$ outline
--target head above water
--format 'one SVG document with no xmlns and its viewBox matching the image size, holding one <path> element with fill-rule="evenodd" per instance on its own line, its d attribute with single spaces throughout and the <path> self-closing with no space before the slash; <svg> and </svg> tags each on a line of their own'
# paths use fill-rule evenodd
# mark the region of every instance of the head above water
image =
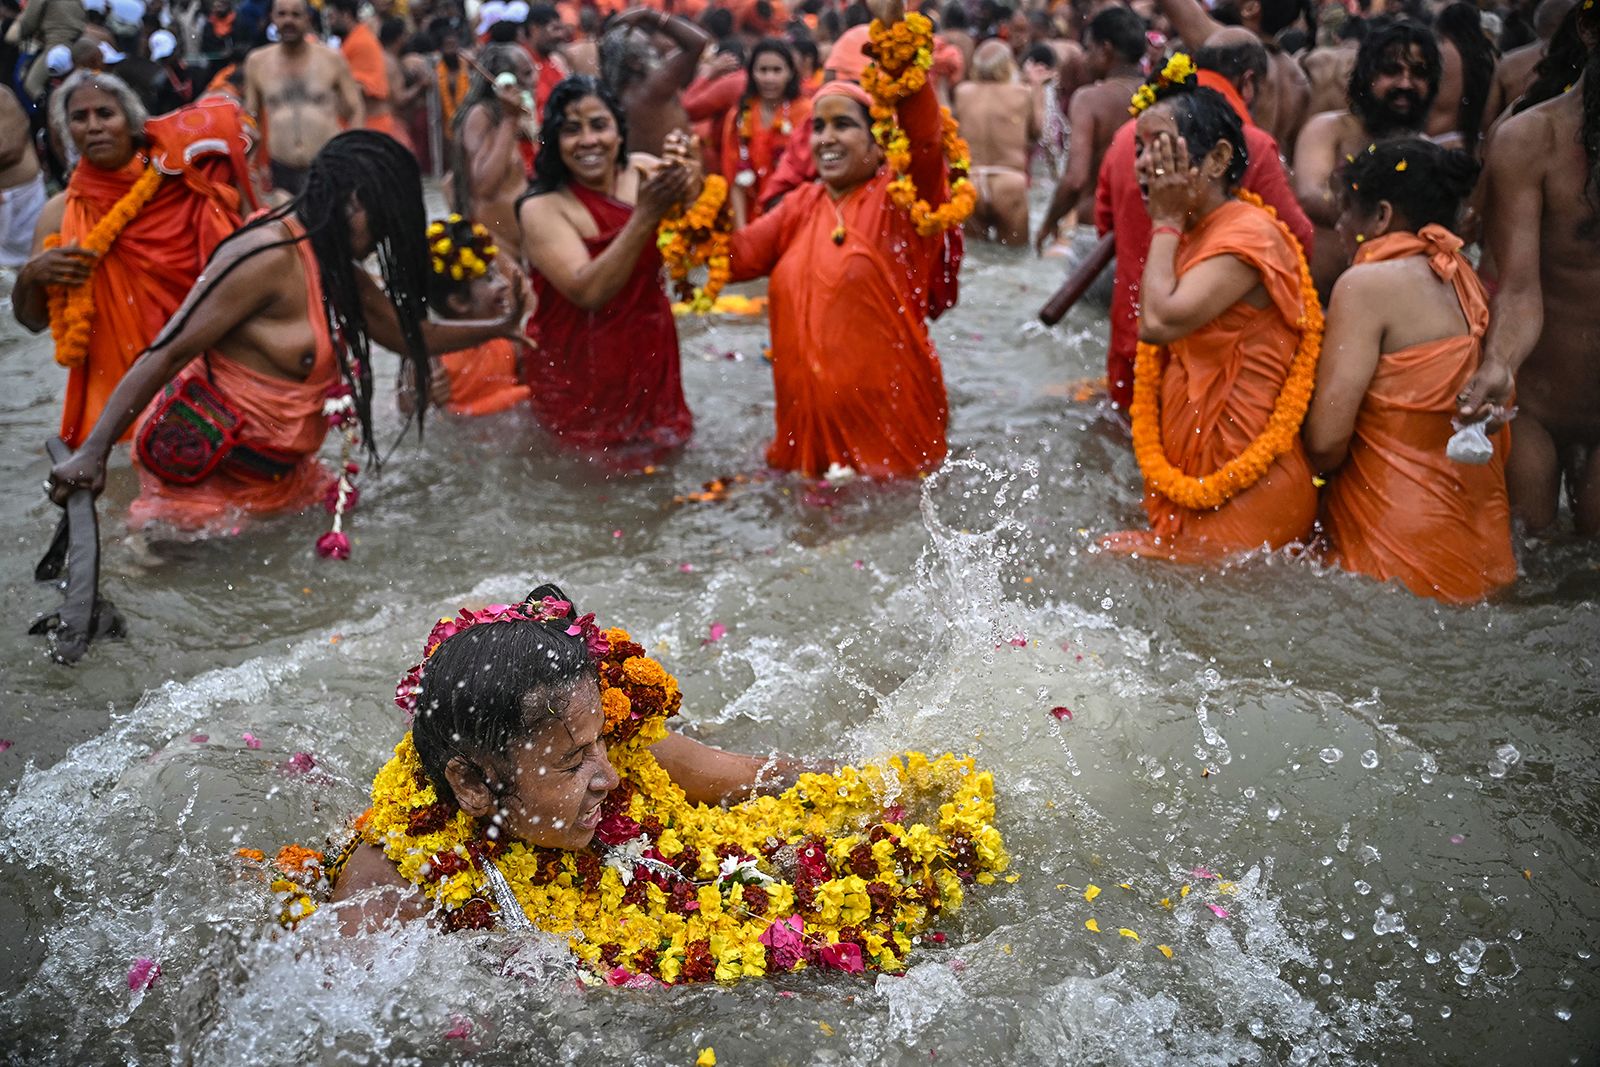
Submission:
<svg viewBox="0 0 1600 1067">
<path fill-rule="evenodd" d="M 592 185 L 605 179 L 627 160 L 627 129 L 626 114 L 609 88 L 598 79 L 584 75 L 574 75 L 560 81 L 547 100 L 541 122 L 532 193 L 553 192 L 575 179 Z"/>
<path fill-rule="evenodd" d="M 1242 122 L 1233 108 L 1221 94 L 1204 87 L 1185 87 L 1162 94 L 1157 103 L 1141 113 L 1135 123 L 1136 154 L 1140 155 L 1162 135 L 1174 135 L 1182 139 L 1187 149 L 1190 166 L 1199 168 L 1203 176 L 1213 182 L 1223 196 L 1229 195 L 1238 187 L 1248 164 Z"/>
<path fill-rule="evenodd" d="M 1347 87 L 1351 110 L 1374 136 L 1420 131 L 1438 91 L 1442 68 L 1438 43 L 1432 31 L 1421 24 L 1403 19 L 1373 21 L 1359 48 Z"/>
<path fill-rule="evenodd" d="M 870 98 L 855 82 L 833 81 L 824 84 L 813 97 L 811 145 L 819 176 L 834 197 L 839 197 L 870 179 L 883 163 L 883 151 L 871 133 Z"/>
<path fill-rule="evenodd" d="M 138 96 L 123 80 L 112 74 L 91 70 L 79 70 L 68 76 L 50 98 L 51 125 L 63 143 L 71 143 L 86 161 L 101 169 L 116 170 L 126 165 L 145 140 L 144 126 L 149 116 Z"/>
<path fill-rule="evenodd" d="M 456 214 L 430 224 L 427 233 L 430 261 L 429 305 L 436 314 L 448 319 L 489 319 L 502 313 L 502 305 L 509 288 L 507 277 L 493 265 L 499 250 L 488 228 Z"/>
<path fill-rule="evenodd" d="M 547 597 L 567 602 L 569 614 L 551 621 L 500 621 L 477 624 L 445 639 L 423 665 L 412 733 L 419 760 L 441 799 L 531 845 L 572 849 L 587 846 L 599 821 L 599 805 L 619 780 L 606 755 L 597 668 L 584 639 L 565 632 L 577 613 L 558 586 L 540 585 L 523 604 L 538 604 Z"/>
<path fill-rule="evenodd" d="M 1472 194 L 1481 166 L 1467 153 L 1445 148 L 1421 137 L 1405 137 L 1376 142 L 1335 173 L 1341 196 L 1341 212 L 1336 227 L 1352 257 L 1358 244 L 1390 232 L 1416 232 L 1430 224 L 1456 230 L 1463 202 Z"/>
</svg>

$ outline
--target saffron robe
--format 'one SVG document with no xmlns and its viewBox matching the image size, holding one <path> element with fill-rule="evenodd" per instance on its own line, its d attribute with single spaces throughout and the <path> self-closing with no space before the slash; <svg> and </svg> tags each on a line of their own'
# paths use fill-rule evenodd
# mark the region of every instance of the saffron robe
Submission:
<svg viewBox="0 0 1600 1067">
<path fill-rule="evenodd" d="M 752 98 L 747 106 L 756 112 L 755 129 L 747 142 L 740 131 L 743 106 L 736 105 L 724 114 L 719 142 L 721 157 L 718 171 L 732 184 L 737 184 L 741 172 L 748 171 L 754 175 L 753 183 L 744 186 L 747 197 L 747 224 L 762 215 L 762 204 L 769 196 L 766 191 L 768 180 L 781 160 L 796 130 L 810 128 L 810 102 L 802 98 L 778 106 L 772 123 L 760 123 L 760 103 Z"/>
<path fill-rule="evenodd" d="M 1243 299 L 1189 335 L 1166 346 L 1160 392 L 1161 439 L 1169 461 L 1187 476 L 1207 476 L 1240 454 L 1264 430 L 1285 381 L 1301 335 L 1297 327 L 1303 312 L 1298 256 L 1267 212 L 1238 200 L 1230 200 L 1203 218 L 1181 238 L 1176 260 L 1178 277 L 1205 259 L 1230 254 L 1255 269 L 1268 297 L 1268 307 L 1258 309 Z M 1147 489 L 1144 504 L 1152 529 L 1112 534 L 1101 542 L 1109 550 L 1189 561 L 1213 560 L 1265 546 L 1276 548 L 1309 539 L 1316 516 L 1317 496 L 1311 468 L 1298 434 L 1289 450 L 1272 464 L 1258 482 L 1214 509 L 1193 511 Z"/>
<path fill-rule="evenodd" d="M 1437 277 L 1451 282 L 1469 326 L 1467 333 L 1420 344 L 1382 355 L 1357 416 L 1346 460 L 1332 478 L 1323 498 L 1323 523 L 1331 546 L 1330 559 L 1345 569 L 1404 584 L 1413 593 L 1450 602 L 1476 602 L 1516 578 L 1504 468 L 1510 445 L 1510 429 L 1504 426 L 1493 437 L 1494 457 L 1484 466 L 1460 465 L 1445 455 L 1459 392 L 1478 367 L 1490 313 L 1484 286 L 1460 251 L 1461 239 L 1441 226 L 1429 225 L 1417 233 L 1394 232 L 1363 243 L 1355 258 L 1356 265 L 1424 254 Z"/>
<path fill-rule="evenodd" d="M 349 66 L 353 77 L 367 98 L 388 104 L 391 93 L 385 54 L 375 34 L 365 23 L 358 23 L 341 42 L 340 51 Z M 369 108 L 364 128 L 388 135 L 411 151 L 412 145 L 409 136 L 391 109 L 381 114 L 372 114 Z"/>
<path fill-rule="evenodd" d="M 591 312 L 572 303 L 536 271 L 531 277 L 539 304 L 528 328 L 537 348 L 524 361 L 533 410 L 540 424 L 563 444 L 587 453 L 607 453 L 609 458 L 628 466 L 685 443 L 693 432 L 693 418 L 683 395 L 677 330 L 661 278 L 662 260 L 652 243 L 640 255 L 627 282 L 605 307 Z M 616 238 L 633 213 L 633 206 L 573 182 L 567 186 L 596 224 L 597 236 L 583 240 L 590 257 L 597 256 Z"/>
<path fill-rule="evenodd" d="M 157 521 L 189 531 L 217 531 L 244 516 L 302 509 L 324 495 L 334 478 L 317 458 L 329 426 L 322 409 L 331 389 L 340 380 L 334 345 L 328 327 L 319 269 L 308 239 L 295 244 L 306 283 L 307 308 L 315 339 L 313 366 L 305 379 L 298 381 L 264 373 L 241 365 L 216 351 L 192 362 L 178 379 L 209 374 L 211 383 L 242 417 L 241 438 L 247 444 L 258 444 L 301 457 L 292 470 L 274 479 L 238 476 L 226 464 L 195 485 L 176 485 L 163 480 L 136 462 L 142 490 L 130 507 L 129 527 L 136 530 Z M 281 220 L 293 238 L 303 237 L 304 229 L 293 218 Z M 160 402 L 159 396 L 144 417 L 148 418 Z"/>
<path fill-rule="evenodd" d="M 530 389 L 519 377 L 516 346 L 510 339 L 494 338 L 472 348 L 449 353 L 439 357 L 450 381 L 450 398 L 446 408 L 452 414 L 475 416 L 490 414 L 506 410 L 528 400 Z"/>
<path fill-rule="evenodd" d="M 188 293 L 215 247 L 241 224 L 239 186 L 249 187 L 244 158 L 253 136 L 251 128 L 237 120 L 237 114 L 203 102 L 151 121 L 146 127 L 151 159 L 164 176 L 155 197 L 129 222 L 96 265 L 90 281 L 94 308 L 92 331 L 85 360 L 69 369 L 61 426 L 61 438 L 72 448 L 80 446 L 99 418 L 113 390 L 138 356 L 152 343 Z M 60 234 L 63 245 L 78 245 L 145 172 L 145 157 L 136 154 L 120 171 L 106 171 L 82 159 L 69 179 Z"/>
<path fill-rule="evenodd" d="M 1095 192 L 1095 226 L 1100 235 L 1116 234 L 1115 276 L 1110 314 L 1110 343 L 1107 354 L 1107 383 L 1113 405 L 1126 411 L 1132 401 L 1133 367 L 1137 349 L 1139 293 L 1153 228 L 1135 170 L 1135 123 L 1127 122 L 1115 132 L 1100 169 Z M 1224 95 L 1243 123 L 1248 162 L 1239 186 L 1259 196 L 1291 230 L 1309 257 L 1315 230 L 1298 201 L 1284 167 L 1276 139 L 1256 124 L 1232 85 L 1209 70 L 1199 72 L 1199 81 Z"/>
<path fill-rule="evenodd" d="M 883 166 L 873 177 L 835 202 L 822 182 L 805 185 L 788 194 L 775 210 L 733 235 L 732 272 L 734 281 L 770 274 L 769 307 L 776 406 L 776 435 L 765 455 L 770 466 L 820 476 L 836 463 L 875 478 L 910 476 L 937 468 L 946 456 L 947 400 L 940 361 L 928 334 L 929 292 L 946 266 L 944 235 L 919 236 L 907 212 L 892 202 L 887 189 L 894 176 Z M 917 188 L 935 207 L 947 198 L 938 104 L 930 87 L 900 102 L 900 119 L 912 149 L 911 173 Z M 832 238 L 842 223 L 843 244 Z"/>
</svg>

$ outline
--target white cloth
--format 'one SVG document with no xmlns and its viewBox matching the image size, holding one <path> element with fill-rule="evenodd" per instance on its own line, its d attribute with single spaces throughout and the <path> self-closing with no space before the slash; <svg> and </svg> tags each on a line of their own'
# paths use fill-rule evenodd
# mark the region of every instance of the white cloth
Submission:
<svg viewBox="0 0 1600 1067">
<path fill-rule="evenodd" d="M 35 228 L 47 197 L 43 174 L 36 174 L 32 180 L 11 188 L 0 190 L 0 268 L 18 268 L 30 258 Z"/>
</svg>

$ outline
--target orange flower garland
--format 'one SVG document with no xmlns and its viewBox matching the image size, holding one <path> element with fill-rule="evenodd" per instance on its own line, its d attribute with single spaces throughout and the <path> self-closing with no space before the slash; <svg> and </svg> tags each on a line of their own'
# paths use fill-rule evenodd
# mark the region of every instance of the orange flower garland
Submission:
<svg viewBox="0 0 1600 1067">
<path fill-rule="evenodd" d="M 684 293 L 693 311 L 703 315 L 711 311 L 718 295 L 731 277 L 732 221 L 728 206 L 728 187 L 726 179 L 719 175 L 707 175 L 700 195 L 692 205 L 669 214 L 658 226 L 657 246 L 671 278 Z M 705 265 L 708 275 L 704 285 L 690 288 L 688 281 L 689 270 Z"/>
<path fill-rule="evenodd" d="M 1251 192 L 1239 190 L 1238 199 L 1267 211 L 1297 253 L 1303 309 L 1299 324 L 1300 340 L 1286 379 L 1264 429 L 1242 452 L 1211 474 L 1200 477 L 1189 476 L 1172 465 L 1163 448 L 1160 429 L 1159 388 L 1162 371 L 1161 348 L 1143 343 L 1139 344 L 1134 372 L 1134 395 L 1130 410 L 1134 450 L 1147 487 L 1181 506 L 1196 510 L 1215 509 L 1256 483 L 1277 459 L 1294 447 L 1314 389 L 1324 324 L 1321 306 L 1303 249 L 1273 209 Z"/>
<path fill-rule="evenodd" d="M 890 28 L 874 20 L 869 29 L 869 54 L 875 58 L 862 75 L 861 86 L 872 95 L 872 133 L 885 152 L 887 163 L 895 177 L 888 189 L 891 200 L 910 215 L 919 236 L 932 236 L 964 222 L 976 208 L 977 192 L 968 177 L 971 164 L 969 147 L 959 133 L 959 125 L 947 109 L 941 108 L 941 141 L 951 180 L 947 201 L 935 209 L 919 192 L 909 172 L 911 159 L 909 140 L 903 128 L 898 125 L 894 105 L 925 87 L 927 70 L 931 67 L 932 22 L 913 12 Z M 900 69 L 898 76 L 888 75 L 888 69 Z"/>
<path fill-rule="evenodd" d="M 50 286 L 47 299 L 56 361 L 67 368 L 81 366 L 86 358 L 93 326 L 94 310 L 91 276 L 76 286 Z M 163 175 L 154 165 L 147 163 L 146 169 L 133 185 L 91 229 L 79 246 L 99 257 L 104 255 L 122 232 L 158 191 Z M 64 243 L 61 234 L 50 234 L 44 241 L 44 248 L 61 247 Z"/>
<path fill-rule="evenodd" d="M 468 67 L 465 62 L 458 63 L 453 86 L 449 77 L 449 70 L 441 58 L 436 67 L 436 76 L 441 108 L 442 124 L 447 127 L 451 124 L 456 111 L 468 90 L 470 77 Z"/>
</svg>

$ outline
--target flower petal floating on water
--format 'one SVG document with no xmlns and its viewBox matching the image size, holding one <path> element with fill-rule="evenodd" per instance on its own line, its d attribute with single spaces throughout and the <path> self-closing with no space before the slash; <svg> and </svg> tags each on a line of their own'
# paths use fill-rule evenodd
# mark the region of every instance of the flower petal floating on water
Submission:
<svg viewBox="0 0 1600 1067">
<path fill-rule="evenodd" d="M 701 1050 L 695 1062 L 695 1067 L 715 1067 L 717 1061 L 713 1046 Z"/>
<path fill-rule="evenodd" d="M 1085 927 L 1092 932 L 1099 933 L 1100 929 L 1096 920 L 1091 918 L 1085 922 Z"/>
<path fill-rule="evenodd" d="M 149 988 L 161 975 L 161 968 L 155 960 L 141 957 L 135 960 L 129 969 L 127 977 L 129 991 L 142 991 Z"/>
<path fill-rule="evenodd" d="M 1139 935 L 1131 929 L 1127 928 L 1119 928 L 1119 935 L 1133 940 L 1137 942 L 1140 941 Z"/>
<path fill-rule="evenodd" d="M 296 752 L 281 766 L 284 771 L 292 775 L 303 775 L 316 767 L 316 759 L 308 752 Z"/>
<path fill-rule="evenodd" d="M 241 736 L 247 748 L 254 750 L 261 748 L 261 742 L 250 732 L 246 732 Z"/>
<path fill-rule="evenodd" d="M 1190 872 L 1192 876 L 1203 880 L 1217 877 L 1214 872 L 1203 866 L 1198 866 Z"/>
<path fill-rule="evenodd" d="M 1101 889 L 1095 885 L 1091 884 L 1086 887 L 1084 894 L 1085 901 L 1092 901 L 1101 893 Z"/>
<path fill-rule="evenodd" d="M 1170 947 L 1164 944 L 1158 944 L 1157 949 L 1168 959 L 1173 958 L 1174 952 Z"/>
<path fill-rule="evenodd" d="M 1217 917 L 1225 919 L 1229 917 L 1229 911 L 1225 908 L 1213 903 L 1207 903 L 1207 908 L 1211 910 Z"/>
<path fill-rule="evenodd" d="M 1058 720 L 1071 720 L 1073 717 L 1073 713 L 1070 708 L 1063 706 L 1056 706 L 1051 709 L 1051 715 Z"/>
<path fill-rule="evenodd" d="M 471 1037 L 473 1030 L 471 1019 L 461 1015 L 451 1015 L 452 1027 L 442 1035 L 445 1039 L 456 1040 L 465 1040 Z"/>
<path fill-rule="evenodd" d="M 0 739 L 0 753 L 3 753 L 13 747 L 14 741 L 7 739 Z"/>
<path fill-rule="evenodd" d="M 195 744 L 206 744 L 209 740 L 209 735 L 201 733 L 197 733 L 191 736 L 190 741 Z"/>
<path fill-rule="evenodd" d="M 727 632 L 727 627 L 723 624 L 719 622 L 713 622 L 709 628 L 709 637 L 702 642 L 703 646 L 715 643 L 723 639 Z"/>
</svg>

